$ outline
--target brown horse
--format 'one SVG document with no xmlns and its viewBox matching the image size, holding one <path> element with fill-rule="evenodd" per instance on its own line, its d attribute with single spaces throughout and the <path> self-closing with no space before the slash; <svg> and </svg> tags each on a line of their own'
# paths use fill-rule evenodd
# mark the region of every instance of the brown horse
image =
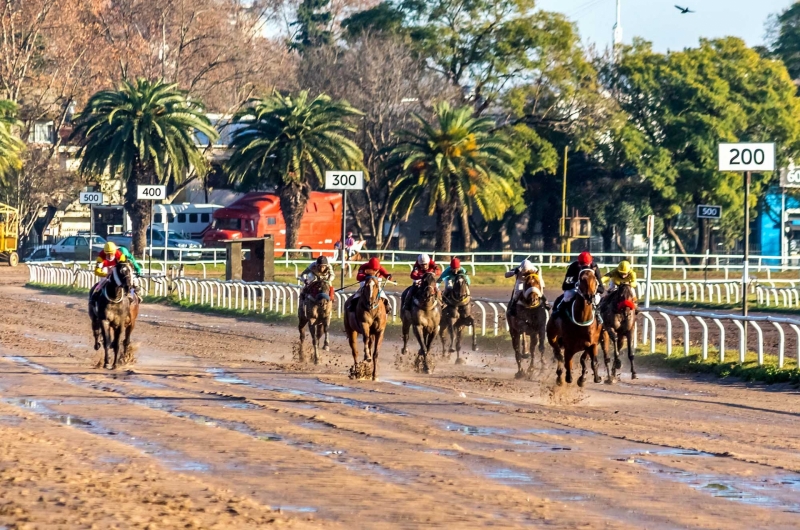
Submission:
<svg viewBox="0 0 800 530">
<path fill-rule="evenodd" d="M 366 362 L 372 361 L 372 379 L 377 381 L 377 366 L 379 351 L 382 343 L 387 322 L 387 308 L 380 296 L 381 288 L 379 279 L 374 276 L 367 276 L 356 303 L 345 304 L 346 310 L 344 322 L 345 329 L 354 359 L 354 366 L 353 373 L 358 373 L 358 354 L 357 339 L 358 335 L 362 335 L 364 344 Z"/>
<path fill-rule="evenodd" d="M 305 326 L 307 325 L 311 335 L 313 350 L 313 364 L 319 364 L 319 356 L 318 351 L 320 339 L 324 336 L 323 350 L 330 351 L 328 332 L 333 310 L 333 302 L 330 298 L 330 284 L 319 279 L 310 284 L 303 302 L 298 308 L 299 323 L 298 328 L 300 335 L 300 355 L 302 360 L 304 356 Z"/>
<path fill-rule="evenodd" d="M 418 363 L 421 356 L 422 371 L 427 374 L 432 373 L 431 364 L 428 356 L 432 344 L 439 331 L 439 327 L 441 319 L 441 305 L 436 284 L 436 276 L 432 273 L 426 273 L 420 282 L 420 286 L 417 288 L 409 310 L 401 310 L 403 344 L 402 353 L 407 355 L 408 349 L 409 330 L 413 328 L 414 333 L 420 346 L 418 354 Z M 410 294 L 411 286 L 403 292 L 401 299 L 404 307 L 406 299 Z"/>
<path fill-rule="evenodd" d="M 578 292 L 571 303 L 567 306 L 563 312 L 557 311 L 548 323 L 546 330 L 548 340 L 554 351 L 554 356 L 558 363 L 557 374 L 557 384 L 564 385 L 564 372 L 566 368 L 566 380 L 567 384 L 572 384 L 572 360 L 574 355 L 579 352 L 583 352 L 581 357 L 582 373 L 578 381 L 578 385 L 583 387 L 587 370 L 586 363 L 587 357 L 591 357 L 592 368 L 594 375 L 594 382 L 599 384 L 602 380 L 598 373 L 597 350 L 603 334 L 602 325 L 596 317 L 593 302 L 599 284 L 593 270 L 585 269 L 578 274 Z"/>
<path fill-rule="evenodd" d="M 631 379 L 637 379 L 634 363 L 635 351 L 633 347 L 632 337 L 636 321 L 637 304 L 633 289 L 629 284 L 621 284 L 616 290 L 605 297 L 601 306 L 601 312 L 604 328 L 608 334 L 614 346 L 614 360 L 613 369 L 609 375 L 609 359 L 607 351 L 607 345 L 603 341 L 603 349 L 606 368 L 609 383 L 614 383 L 617 379 L 617 370 L 621 369 L 620 352 L 623 346 L 623 340 L 627 338 L 628 356 L 631 366 Z"/>
<path fill-rule="evenodd" d="M 534 360 L 534 350 L 538 341 L 541 363 L 544 364 L 544 356 L 547 319 L 547 313 L 541 297 L 541 289 L 534 275 L 529 275 L 525 278 L 522 293 L 517 300 L 514 315 L 510 315 L 512 307 L 509 305 L 506 315 L 519 372 L 514 376 L 519 379 L 531 374 L 533 370 Z M 526 351 L 525 341 L 526 335 L 529 339 L 530 348 L 530 362 L 526 372 L 522 368 L 522 361 L 525 357 Z"/>
<path fill-rule="evenodd" d="M 472 350 L 477 352 L 477 335 L 474 330 L 475 323 L 471 313 L 471 296 L 466 277 L 462 274 L 457 274 L 453 280 L 452 285 L 446 288 L 443 295 L 444 306 L 441 317 L 440 326 L 440 334 L 442 342 L 443 350 L 457 353 L 455 364 L 463 364 L 466 362 L 460 357 L 462 332 L 465 327 L 471 327 L 473 331 L 472 336 Z M 449 350 L 446 346 L 445 333 L 449 334 Z"/>
<path fill-rule="evenodd" d="M 89 302 L 89 314 L 95 341 L 94 349 L 99 350 L 101 346 L 101 336 L 104 350 L 104 368 L 109 369 L 116 369 L 119 364 L 125 364 L 131 360 L 130 343 L 132 333 L 138 316 L 139 306 L 138 296 L 131 294 L 133 282 L 133 269 L 128 263 L 120 263 L 110 270 L 108 280 L 103 288 L 91 292 Z M 113 361 L 109 356 L 113 350 Z"/>
</svg>

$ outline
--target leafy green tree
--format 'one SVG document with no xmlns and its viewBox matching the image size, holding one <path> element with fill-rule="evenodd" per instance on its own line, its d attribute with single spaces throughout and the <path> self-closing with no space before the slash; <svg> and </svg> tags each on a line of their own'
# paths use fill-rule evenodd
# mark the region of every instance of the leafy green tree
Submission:
<svg viewBox="0 0 800 530">
<path fill-rule="evenodd" d="M 632 160 L 641 152 L 642 163 L 633 165 L 641 169 L 650 189 L 650 203 L 654 211 L 663 217 L 665 230 L 681 250 L 686 249 L 674 226 L 681 212 L 690 221 L 696 204 L 719 204 L 723 206 L 722 230 L 725 241 L 736 241 L 743 230 L 743 188 L 741 174 L 717 172 L 717 145 L 722 141 L 774 141 L 778 145 L 778 166 L 800 154 L 800 101 L 795 97 L 796 89 L 781 61 L 764 58 L 735 37 L 713 40 L 702 40 L 699 47 L 666 54 L 655 53 L 648 42 L 638 41 L 623 50 L 620 61 L 608 70 L 608 88 L 631 119 L 620 131 L 620 137 Z M 754 176 L 752 208 L 764 186 L 772 182 L 776 175 L 766 174 Z M 698 220 L 695 252 L 703 252 L 707 245 L 705 220 Z"/>
<path fill-rule="evenodd" d="M 800 78 L 800 2 L 795 2 L 774 19 L 774 28 L 772 28 L 773 37 L 771 45 L 771 52 L 785 63 L 790 76 L 794 79 Z"/>
<path fill-rule="evenodd" d="M 363 153 L 348 136 L 357 130 L 350 120 L 360 115 L 359 111 L 344 101 L 334 101 L 324 94 L 310 99 L 308 92 L 303 91 L 295 96 L 283 96 L 277 92 L 267 98 L 253 101 L 234 116 L 234 123 L 242 125 L 235 132 L 230 146 L 233 152 L 228 164 L 232 179 L 238 182 L 241 188 L 247 190 L 274 188 L 279 197 L 286 226 L 286 248 L 296 248 L 299 228 L 312 187 L 323 185 L 325 171 L 337 169 L 350 170 L 363 169 Z"/>
<path fill-rule="evenodd" d="M 297 20 L 291 24 L 298 27 L 298 31 L 295 35 L 291 44 L 292 48 L 302 53 L 308 49 L 328 45 L 332 42 L 332 32 L 328 29 L 332 19 L 332 15 L 328 8 L 331 0 L 303 0 L 297 9 Z"/>
<path fill-rule="evenodd" d="M 143 256 L 146 243 L 145 234 L 152 201 L 137 201 L 137 185 L 164 183 L 171 179 L 177 182 L 191 169 L 203 173 L 208 165 L 196 143 L 196 134 L 201 133 L 213 141 L 218 136 L 199 102 L 193 101 L 173 84 L 139 78 L 135 81 L 123 81 L 117 90 L 104 90 L 96 93 L 90 98 L 82 112 L 76 116 L 73 137 L 80 139 L 81 145 L 76 157 L 81 159 L 80 172 L 85 175 L 100 176 L 107 174 L 113 178 L 120 178 L 125 182 L 124 205 L 132 223 L 132 252 L 137 256 Z"/>
<path fill-rule="evenodd" d="M 394 208 L 406 218 L 419 200 L 427 199 L 427 214 L 437 216 L 436 250 L 449 253 L 451 249 L 451 234 L 459 207 L 478 210 L 486 220 L 500 219 L 510 209 L 521 210 L 521 191 L 518 181 L 521 170 L 518 156 L 509 146 L 509 140 L 503 135 L 492 131 L 495 125 L 492 119 L 475 117 L 470 107 L 451 108 L 448 103 L 439 103 L 435 109 L 435 119 L 430 123 L 416 115 L 421 132 L 401 131 L 399 144 L 392 149 L 387 164 L 397 176 L 392 196 Z"/>
<path fill-rule="evenodd" d="M 16 171 L 22 170 L 22 157 L 25 147 L 24 143 L 16 136 L 14 129 L 20 125 L 16 117 L 17 111 L 17 107 L 13 102 L 6 100 L 0 100 L 0 184 L 7 184 L 7 179 L 9 175 Z"/>
</svg>

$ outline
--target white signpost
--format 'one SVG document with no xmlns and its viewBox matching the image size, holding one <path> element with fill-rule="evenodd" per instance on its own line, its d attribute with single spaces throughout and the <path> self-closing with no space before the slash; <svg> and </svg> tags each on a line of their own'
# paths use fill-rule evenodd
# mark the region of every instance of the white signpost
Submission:
<svg viewBox="0 0 800 530">
<path fill-rule="evenodd" d="M 770 172 L 775 170 L 775 143 L 720 143 L 718 148 L 719 160 L 719 171 L 744 172 L 744 214 L 745 220 L 744 227 L 745 233 L 743 270 L 742 283 L 743 315 L 747 316 L 748 311 L 747 292 L 747 287 L 749 275 L 749 234 L 750 230 L 749 199 L 751 172 Z"/>
<path fill-rule="evenodd" d="M 137 185 L 137 200 L 150 200 L 148 201 L 162 200 L 166 198 L 166 185 Z M 153 232 L 153 207 L 151 204 L 150 235 L 149 270 L 152 275 Z M 168 237 L 165 229 L 164 242 L 164 272 L 166 275 L 167 265 L 167 245 Z"/>
<path fill-rule="evenodd" d="M 333 191 L 342 191 L 343 197 L 342 215 L 341 258 L 342 267 L 341 276 L 341 288 L 344 288 L 346 261 L 346 254 L 345 243 L 346 239 L 347 193 L 348 190 L 363 190 L 364 184 L 364 171 L 354 171 L 334 170 L 325 172 L 325 189 Z"/>
<path fill-rule="evenodd" d="M 91 264 L 92 258 L 92 250 L 94 230 L 94 224 L 93 207 L 96 205 L 102 205 L 104 202 L 104 198 L 103 193 L 92 191 L 84 191 L 79 194 L 79 204 L 88 204 L 90 207 L 90 223 L 89 252 L 88 260 Z"/>
</svg>

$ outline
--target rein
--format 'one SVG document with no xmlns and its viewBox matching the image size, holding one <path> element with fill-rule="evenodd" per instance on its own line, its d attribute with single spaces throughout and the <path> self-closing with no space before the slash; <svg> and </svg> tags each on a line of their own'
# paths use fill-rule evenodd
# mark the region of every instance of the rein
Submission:
<svg viewBox="0 0 800 530">
<path fill-rule="evenodd" d="M 108 294 L 108 290 L 109 284 L 106 284 L 103 289 L 103 294 L 107 301 L 113 304 L 117 304 L 121 302 L 125 295 L 125 289 L 119 277 L 116 266 L 112 270 L 112 274 L 114 282 L 120 290 L 120 295 L 114 299 L 110 298 Z"/>
<path fill-rule="evenodd" d="M 575 304 L 573 301 L 569 315 L 572 323 L 580 327 L 588 327 L 594 322 L 595 318 L 595 312 L 593 309 L 591 312 L 591 319 L 587 321 L 581 322 L 577 322 L 574 314 L 575 310 Z"/>
</svg>

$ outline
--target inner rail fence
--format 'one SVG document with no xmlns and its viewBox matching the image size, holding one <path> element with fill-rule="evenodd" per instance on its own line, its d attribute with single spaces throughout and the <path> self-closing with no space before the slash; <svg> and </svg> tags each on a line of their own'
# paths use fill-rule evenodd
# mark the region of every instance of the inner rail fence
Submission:
<svg viewBox="0 0 800 530">
<path fill-rule="evenodd" d="M 713 352 L 722 363 L 726 361 L 728 351 L 738 351 L 738 363 L 744 363 L 746 359 L 747 331 L 752 328 L 756 334 L 755 344 L 758 365 L 764 365 L 766 350 L 770 348 L 778 360 L 779 367 L 784 367 L 787 356 L 787 332 L 795 338 L 793 357 L 800 367 L 800 320 L 766 315 L 753 315 L 745 317 L 734 314 L 690 311 L 653 307 L 640 309 L 634 335 L 634 349 L 640 343 L 649 345 L 651 354 L 656 352 L 657 337 L 662 337 L 667 357 L 673 354 L 676 324 L 681 324 L 684 355 L 690 355 L 691 335 L 701 334 L 697 343 L 704 361 Z M 142 294 L 157 296 L 173 295 L 192 304 L 255 313 L 271 312 L 282 315 L 294 314 L 299 300 L 300 286 L 274 282 L 257 282 L 227 281 L 160 275 L 141 278 Z M 74 264 L 50 265 L 29 265 L 30 281 L 40 284 L 74 286 L 89 289 L 96 281 L 94 274 Z M 470 333 L 498 336 L 503 328 L 509 330 L 505 318 L 506 304 L 495 300 L 473 299 L 479 330 L 471 329 Z M 335 293 L 335 315 L 340 319 L 348 293 Z M 400 297 L 399 293 L 386 293 L 392 308 L 392 320 L 396 321 Z M 730 334 L 723 323 L 733 327 L 734 342 L 729 344 Z M 712 342 L 709 323 L 715 326 L 716 340 Z M 736 289 L 730 288 L 731 296 L 736 296 Z M 715 287 L 712 292 L 723 292 Z M 664 330 L 659 336 L 658 329 Z M 770 337 L 768 331 L 774 331 Z"/>
</svg>

